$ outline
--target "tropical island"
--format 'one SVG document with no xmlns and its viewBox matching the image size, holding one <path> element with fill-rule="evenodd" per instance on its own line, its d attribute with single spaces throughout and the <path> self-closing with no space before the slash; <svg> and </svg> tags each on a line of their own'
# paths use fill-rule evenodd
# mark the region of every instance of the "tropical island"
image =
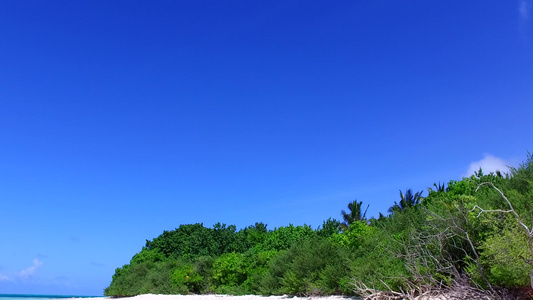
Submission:
<svg viewBox="0 0 533 300">
<path fill-rule="evenodd" d="M 104 293 L 109 296 L 131 296 L 149 293 L 158 294 L 233 294 L 318 296 L 325 295 L 353 295 L 368 299 L 422 299 L 427 296 L 454 295 L 461 299 L 527 299 L 533 288 L 533 155 L 528 153 L 526 160 L 508 173 L 495 172 L 485 175 L 482 170 L 459 181 L 451 180 L 447 184 L 435 183 L 424 197 L 422 192 L 400 191 L 399 201 L 392 203 L 387 215 L 381 214 L 377 217 L 367 217 L 366 212 L 368 205 L 354 199 L 341 213 L 342 220 L 330 218 L 317 228 L 290 225 L 269 230 L 265 224 L 259 222 L 239 230 L 235 226 L 217 223 L 211 228 L 198 224 L 181 225 L 173 231 L 166 231 L 152 240 L 148 240 L 140 252 L 134 255 L 129 264 L 116 269 L 111 283 Z"/>
</svg>

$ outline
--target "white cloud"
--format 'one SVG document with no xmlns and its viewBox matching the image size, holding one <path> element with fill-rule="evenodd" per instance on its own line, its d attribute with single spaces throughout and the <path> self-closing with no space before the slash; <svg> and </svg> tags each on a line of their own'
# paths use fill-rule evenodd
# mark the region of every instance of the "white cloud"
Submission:
<svg viewBox="0 0 533 300">
<path fill-rule="evenodd" d="M 43 264 L 42 262 L 37 259 L 34 259 L 33 261 L 34 265 L 30 267 L 19 272 L 19 277 L 23 278 L 27 278 L 32 276 L 38 268 L 40 268 Z"/>
<path fill-rule="evenodd" d="M 481 168 L 484 174 L 488 174 L 491 172 L 499 171 L 502 173 L 509 173 L 509 166 L 508 168 L 509 163 L 502 159 L 489 154 L 485 154 L 482 160 L 472 162 L 469 166 L 468 171 L 462 177 L 468 177 L 472 175 L 476 172 Z"/>
<path fill-rule="evenodd" d="M 532 4 L 530 0 L 520 0 L 519 5 L 519 11 L 521 19 L 526 20 L 528 20 Z"/>
<path fill-rule="evenodd" d="M 33 260 L 33 266 L 31 266 L 27 268 L 20 271 L 15 272 L 11 272 L 7 275 L 3 274 L 0 273 L 0 282 L 5 281 L 15 281 L 32 279 L 37 270 L 43 265 L 43 262 L 39 261 L 37 258 Z"/>
</svg>

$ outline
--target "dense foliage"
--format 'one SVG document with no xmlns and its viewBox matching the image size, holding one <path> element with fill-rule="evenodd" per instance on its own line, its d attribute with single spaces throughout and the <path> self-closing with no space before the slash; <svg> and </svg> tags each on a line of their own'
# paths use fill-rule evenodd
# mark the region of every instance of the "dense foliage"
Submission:
<svg viewBox="0 0 533 300">
<path fill-rule="evenodd" d="M 466 278 L 471 284 L 485 289 L 529 287 L 533 284 L 533 236 L 531 227 L 533 223 L 533 156 L 529 154 L 526 161 L 517 168 L 512 168 L 509 174 L 494 173 L 484 174 L 481 170 L 471 177 L 428 188 L 428 195 L 423 198 L 421 192 L 400 192 L 400 202 L 393 201 L 388 216 L 366 219 L 366 206 L 354 200 L 348 204 L 348 212 L 342 211 L 343 222 L 330 218 L 318 228 L 291 225 L 268 230 L 266 224 L 260 223 L 238 230 L 234 225 L 216 224 L 211 228 L 198 224 L 182 225 L 171 231 L 165 231 L 158 237 L 150 241 L 125 265 L 115 271 L 110 286 L 105 289 L 105 295 L 125 296 L 146 293 L 200 293 L 317 295 L 354 293 L 354 282 L 380 289 L 401 290 L 414 285 L 446 286 L 461 278 Z"/>
</svg>

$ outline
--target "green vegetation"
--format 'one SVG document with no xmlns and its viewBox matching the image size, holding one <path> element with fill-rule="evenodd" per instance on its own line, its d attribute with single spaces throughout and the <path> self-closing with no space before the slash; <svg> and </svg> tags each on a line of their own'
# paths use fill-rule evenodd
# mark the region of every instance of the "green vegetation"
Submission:
<svg viewBox="0 0 533 300">
<path fill-rule="evenodd" d="M 105 288 L 105 296 L 123 296 L 150 293 L 199 293 L 320 295 L 337 294 L 351 295 L 362 291 L 362 287 L 392 291 L 405 291 L 418 287 L 444 288 L 460 281 L 493 292 L 501 288 L 523 288 L 533 286 L 533 169 L 533 156 L 528 154 L 526 161 L 517 168 L 512 168 L 509 174 L 494 173 L 484 174 L 481 170 L 471 177 L 445 184 L 434 184 L 425 197 L 408 189 L 405 193 L 400 191 L 400 199 L 392 205 L 387 216 L 367 219 L 365 207 L 362 202 L 353 201 L 348 204 L 348 212 L 342 211 L 343 220 L 328 219 L 318 228 L 291 225 L 268 230 L 266 224 L 258 223 L 240 230 L 233 225 L 215 224 L 211 229 L 199 224 L 182 225 L 171 231 L 164 231 L 159 237 L 147 242 L 140 252 L 133 256 L 129 264 L 116 269 L 109 287 Z"/>
</svg>

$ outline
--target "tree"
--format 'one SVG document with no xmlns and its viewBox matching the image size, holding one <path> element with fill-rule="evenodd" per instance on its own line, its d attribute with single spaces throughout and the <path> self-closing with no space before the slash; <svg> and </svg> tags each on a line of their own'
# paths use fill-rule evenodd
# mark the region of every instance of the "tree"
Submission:
<svg viewBox="0 0 533 300">
<path fill-rule="evenodd" d="M 433 185 L 435 188 L 435 190 L 432 189 L 434 188 L 428 188 L 429 193 L 436 192 L 448 192 L 450 188 L 448 187 L 443 183 L 441 185 L 440 181 L 437 185 L 437 183 L 433 183 Z"/>
<path fill-rule="evenodd" d="M 349 212 L 343 211 L 342 209 L 341 214 L 343 218 L 343 222 L 340 226 L 342 230 L 345 230 L 349 228 L 350 224 L 351 224 L 357 221 L 362 221 L 366 220 L 366 213 L 368 209 L 369 205 L 368 205 L 363 214 L 361 209 L 362 207 L 362 201 L 358 202 L 355 200 L 347 204 L 347 206 L 349 210 Z"/>
<path fill-rule="evenodd" d="M 317 234 L 320 236 L 325 237 L 329 237 L 337 233 L 339 233 L 341 224 L 341 222 L 337 220 L 332 218 L 329 218 L 325 221 L 324 221 L 322 226 L 317 229 Z"/>
<path fill-rule="evenodd" d="M 261 222 L 257 222 L 253 225 L 246 227 L 243 231 L 243 233 L 247 241 L 248 245 L 250 248 L 263 243 L 267 237 L 268 233 L 267 225 Z"/>
<path fill-rule="evenodd" d="M 422 196 L 422 191 L 416 192 L 418 193 L 413 194 L 411 189 L 407 189 L 405 195 L 403 194 L 401 190 L 400 191 L 400 195 L 401 199 L 399 203 L 395 202 L 395 204 L 389 208 L 388 212 L 393 213 L 397 211 L 401 211 L 407 209 L 405 208 L 413 207 L 417 205 L 421 202 Z"/>
</svg>

